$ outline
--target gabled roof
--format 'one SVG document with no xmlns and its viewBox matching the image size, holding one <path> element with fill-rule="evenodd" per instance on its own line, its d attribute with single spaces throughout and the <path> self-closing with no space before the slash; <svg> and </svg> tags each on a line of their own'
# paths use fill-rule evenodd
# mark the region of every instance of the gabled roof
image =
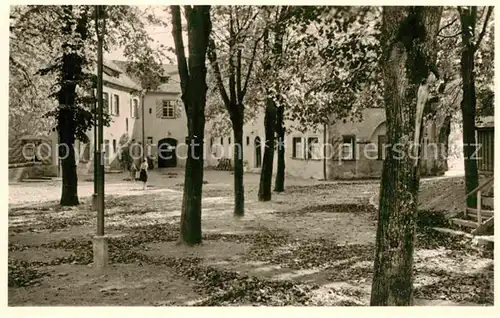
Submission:
<svg viewBox="0 0 500 318">
<path fill-rule="evenodd" d="M 178 69 L 177 65 L 171 64 L 162 64 L 164 75 L 169 77 L 167 83 L 162 84 L 153 92 L 160 93 L 164 93 L 179 94 L 181 93 L 180 84 L 180 79 L 178 73 Z M 124 72 L 126 72 L 128 61 L 113 60 L 112 63 L 116 66 L 120 68 Z M 132 77 L 128 77 L 138 86 L 136 87 L 140 87 L 140 82 L 136 79 L 132 79 Z"/>
<path fill-rule="evenodd" d="M 132 90 L 139 90 L 140 86 L 135 81 L 130 78 L 123 69 L 111 61 L 104 59 L 103 62 L 104 67 L 103 78 L 104 82 L 110 83 L 125 88 Z M 116 76 L 111 76 L 104 71 L 107 67 L 118 74 L 117 78 Z"/>
</svg>

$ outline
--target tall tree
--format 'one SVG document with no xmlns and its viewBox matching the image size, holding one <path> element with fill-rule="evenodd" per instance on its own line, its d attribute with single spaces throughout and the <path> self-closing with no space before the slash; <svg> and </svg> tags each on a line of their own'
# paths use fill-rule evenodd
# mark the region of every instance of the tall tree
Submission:
<svg viewBox="0 0 500 318">
<path fill-rule="evenodd" d="M 234 189 L 235 196 L 234 216 L 244 216 L 243 154 L 243 127 L 245 115 L 244 101 L 252 75 L 257 52 L 262 35 L 261 21 L 257 20 L 262 9 L 254 6 L 216 6 L 214 10 L 214 31 L 210 39 L 208 57 L 210 61 L 217 88 L 229 115 L 234 135 L 233 153 L 234 163 Z M 228 82 L 227 91 L 224 83 L 226 77 Z M 227 62 L 222 65 L 222 61 Z"/>
<path fill-rule="evenodd" d="M 384 161 L 382 177 L 376 243 L 376 250 L 371 298 L 371 306 L 407 306 L 413 304 L 413 256 L 416 212 L 418 199 L 419 171 L 418 148 L 417 153 L 413 153 L 415 137 L 420 136 L 416 141 L 420 144 L 421 136 L 419 129 L 422 118 L 422 108 L 427 102 L 429 97 L 427 92 L 436 71 L 437 37 L 443 7 L 425 7 L 401 6 L 401 7 L 383 7 L 382 38 L 382 64 L 388 136 L 388 142 L 392 146 Z"/>
<path fill-rule="evenodd" d="M 271 87 L 266 87 L 266 103 L 264 123 L 265 129 L 264 153 L 260 178 L 258 197 L 259 201 L 267 201 L 271 200 L 271 192 L 272 174 L 274 162 L 275 142 L 275 134 L 278 128 L 280 128 L 280 137 L 284 137 L 283 125 L 277 124 L 278 110 L 282 121 L 283 107 L 280 103 L 280 83 L 276 79 Z M 273 13 L 268 12 L 268 17 L 273 23 L 266 28 L 264 38 L 264 52 L 270 51 L 270 56 L 264 57 L 263 70 L 263 75 L 272 78 L 276 78 L 276 74 L 281 67 L 282 62 L 283 42 L 286 30 L 286 22 L 291 16 L 292 11 L 286 6 L 273 7 Z M 281 155 L 284 150 L 284 138 L 279 138 L 278 143 L 278 149 Z M 282 173 L 284 177 L 284 165 Z"/>
<path fill-rule="evenodd" d="M 184 11 L 187 22 L 188 44 L 188 55 L 187 60 L 182 36 L 181 11 L 180 6 L 171 6 L 172 22 L 173 27 L 172 31 L 181 83 L 181 98 L 183 102 L 188 120 L 187 121 L 189 148 L 185 171 L 185 176 L 180 229 L 180 242 L 191 245 L 201 243 L 202 238 L 201 223 L 201 205 L 203 178 L 203 165 L 204 161 L 203 146 L 205 119 L 205 109 L 207 88 L 206 79 L 206 56 L 211 31 L 210 6 L 184 6 Z"/>
<path fill-rule="evenodd" d="M 84 53 L 86 41 L 90 35 L 87 26 L 91 17 L 91 11 L 90 7 L 73 8 L 72 6 L 62 6 L 61 11 L 62 16 L 61 31 L 63 38 L 61 45 L 60 55 L 54 64 L 45 69 L 41 70 L 41 74 L 53 73 L 57 74 L 58 81 L 56 90 L 54 94 L 58 102 L 58 109 L 52 114 L 56 117 L 59 136 L 59 154 L 61 158 L 62 172 L 62 193 L 60 202 L 61 206 L 71 206 L 79 204 L 77 192 L 77 174 L 74 148 L 76 135 L 85 135 L 85 130 L 75 122 L 89 113 L 85 108 L 85 102 L 78 96 L 77 89 L 78 84 L 90 79 L 92 75 L 84 69 L 89 67 L 90 62 Z M 91 124 L 91 119 L 87 117 L 85 125 Z"/>
<path fill-rule="evenodd" d="M 276 108 L 276 117 L 275 132 L 277 136 L 277 152 L 278 156 L 275 191 L 279 192 L 284 191 L 285 165 L 285 118 L 298 122 L 298 127 L 292 127 L 304 131 L 313 131 L 320 126 L 323 130 L 334 119 L 339 120 L 352 113 L 352 109 L 360 109 L 360 93 L 376 81 L 372 79 L 378 56 L 379 45 L 377 39 L 379 24 L 379 15 L 375 7 L 290 7 L 276 7 L 273 14 L 278 18 L 268 26 L 274 42 L 263 54 L 273 61 L 265 66 L 273 71 L 264 71 L 262 86 L 268 88 L 268 97 L 272 99 Z M 262 167 L 261 180 L 271 180 L 272 169 Z M 261 194 L 270 199 L 270 182 L 264 182 Z M 365 104 L 373 104 L 373 100 L 365 98 Z"/>
<path fill-rule="evenodd" d="M 486 32 L 489 20 L 494 7 L 483 8 L 483 13 L 486 11 L 482 29 L 476 37 L 476 25 L 478 21 L 478 6 L 462 7 L 457 7 L 460 17 L 462 46 L 461 55 L 460 66 L 462 81 L 462 95 L 461 108 L 463 123 L 463 141 L 466 193 L 473 191 L 478 185 L 478 178 L 477 163 L 475 158 L 476 146 L 475 126 L 476 124 L 476 84 L 474 68 L 475 68 L 475 55 Z M 467 198 L 467 204 L 470 208 L 476 206 L 477 197 L 474 195 Z"/>
<path fill-rule="evenodd" d="M 95 98 L 91 96 L 94 64 L 96 47 L 93 6 L 21 6 L 14 9 L 16 16 L 11 27 L 13 42 L 11 46 L 17 48 L 11 56 L 12 60 L 18 61 L 20 56 L 44 54 L 48 58 L 38 73 L 53 79 L 50 97 L 57 100 L 57 105 L 44 115 L 55 119 L 60 139 L 60 154 L 62 158 L 63 185 L 60 205 L 78 205 L 76 164 L 74 146 L 76 140 L 88 142 L 87 133 L 96 120 L 91 106 L 95 103 Z M 118 46 L 124 48 L 125 56 L 130 60 L 140 59 L 143 53 L 149 51 L 150 38 L 145 29 L 145 25 L 159 23 L 152 14 L 132 6 L 106 6 L 107 32 L 104 45 L 106 52 Z M 104 125 L 109 125 L 109 116 L 105 115 Z M 140 46 L 135 43 L 147 43 Z"/>
</svg>

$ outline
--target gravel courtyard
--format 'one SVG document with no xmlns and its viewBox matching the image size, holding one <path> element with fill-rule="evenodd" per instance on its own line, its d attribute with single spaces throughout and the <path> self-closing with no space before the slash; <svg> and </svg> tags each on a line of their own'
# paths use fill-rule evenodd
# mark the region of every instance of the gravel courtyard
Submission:
<svg viewBox="0 0 500 318">
<path fill-rule="evenodd" d="M 326 182 L 287 177 L 285 194 L 274 194 L 271 202 L 257 202 L 259 174 L 245 173 L 245 216 L 241 219 L 233 217 L 232 175 L 228 172 L 206 171 L 203 192 L 203 244 L 194 248 L 176 245 L 182 198 L 183 170 L 165 171 L 152 170 L 150 180 L 150 187 L 144 191 L 141 184 L 124 181 L 125 174 L 106 175 L 106 233 L 111 236 L 109 249 L 112 266 L 102 272 L 92 268 L 92 237 L 96 227 L 96 213 L 90 210 L 90 196 L 93 190 L 92 182 L 81 180 L 79 185 L 80 207 L 60 208 L 57 201 L 60 194 L 60 181 L 28 182 L 9 184 L 9 287 L 8 302 L 10 306 L 53 305 L 137 305 L 146 306 L 179 305 L 314 305 L 343 306 L 369 305 L 376 225 L 376 209 L 368 203 L 378 193 L 379 181 Z M 469 242 L 419 227 L 415 255 L 415 305 L 493 305 L 493 258 L 472 248 Z M 422 195 L 431 196 L 426 189 L 449 179 L 422 181 Z"/>
</svg>

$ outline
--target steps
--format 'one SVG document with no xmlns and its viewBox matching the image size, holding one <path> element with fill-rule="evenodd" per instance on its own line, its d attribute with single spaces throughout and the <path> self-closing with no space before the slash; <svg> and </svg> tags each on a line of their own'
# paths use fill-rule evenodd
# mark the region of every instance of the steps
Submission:
<svg viewBox="0 0 500 318">
<path fill-rule="evenodd" d="M 457 226 L 461 230 L 467 231 L 473 235 L 493 235 L 494 215 L 493 178 L 489 178 L 465 197 L 476 194 L 478 199 L 478 208 L 466 208 L 466 211 L 458 217 L 450 219 L 451 223 Z"/>
</svg>

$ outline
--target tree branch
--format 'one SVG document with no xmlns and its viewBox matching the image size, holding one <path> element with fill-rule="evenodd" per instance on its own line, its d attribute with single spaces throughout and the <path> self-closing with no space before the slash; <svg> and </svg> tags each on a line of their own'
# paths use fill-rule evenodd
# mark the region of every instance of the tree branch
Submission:
<svg viewBox="0 0 500 318">
<path fill-rule="evenodd" d="M 227 94 L 223 83 L 221 74 L 217 58 L 215 43 L 212 37 L 211 39 L 210 37 L 208 49 L 208 54 L 207 54 L 215 75 L 217 87 L 220 93 L 224 103 L 227 108 L 230 103 L 230 101 Z"/>
<path fill-rule="evenodd" d="M 230 14 L 229 37 L 230 44 L 229 49 L 229 79 L 228 77 L 229 84 L 229 88 L 230 100 L 231 104 L 236 104 L 236 94 L 235 75 L 234 56 L 234 48 L 236 39 L 235 38 L 234 24 L 232 8 Z"/>
<path fill-rule="evenodd" d="M 438 35 L 445 29 L 449 27 L 455 23 L 458 19 L 459 18 L 456 18 L 454 19 L 449 23 L 443 26 L 443 27 L 439 29 L 438 34 Z"/>
<path fill-rule="evenodd" d="M 185 54 L 183 41 L 182 37 L 181 20 L 180 7 L 177 5 L 171 5 L 172 23 L 172 35 L 174 39 L 175 47 L 175 52 L 177 57 L 177 61 L 178 67 L 181 83 L 181 87 L 182 95 L 185 95 L 187 92 L 189 77 L 189 73 Z M 184 106 L 187 108 L 187 105 Z"/>
<path fill-rule="evenodd" d="M 453 35 L 438 35 L 438 37 L 443 38 L 453 38 L 463 33 L 462 32 L 462 31 L 459 32 Z"/>
<path fill-rule="evenodd" d="M 242 52 L 241 48 L 239 48 L 237 49 L 237 53 L 236 60 L 237 58 L 236 73 L 236 92 L 238 100 L 239 102 L 241 94 L 242 90 L 242 81 L 241 83 L 242 77 Z"/>
<path fill-rule="evenodd" d="M 253 65 L 255 60 L 258 44 L 264 35 L 265 33 L 264 31 L 263 35 L 256 39 L 254 46 L 252 50 L 252 55 L 250 61 L 249 67 L 248 67 L 243 88 L 241 91 L 241 94 L 239 94 L 238 99 L 241 104 L 242 102 L 247 90 L 249 80 L 253 69 Z"/>
<path fill-rule="evenodd" d="M 491 6 L 489 6 L 483 26 L 482 30 L 475 44 L 474 51 L 475 51 L 478 49 L 481 42 L 486 32 L 488 22 L 490 17 L 492 13 L 493 7 Z"/>
</svg>

